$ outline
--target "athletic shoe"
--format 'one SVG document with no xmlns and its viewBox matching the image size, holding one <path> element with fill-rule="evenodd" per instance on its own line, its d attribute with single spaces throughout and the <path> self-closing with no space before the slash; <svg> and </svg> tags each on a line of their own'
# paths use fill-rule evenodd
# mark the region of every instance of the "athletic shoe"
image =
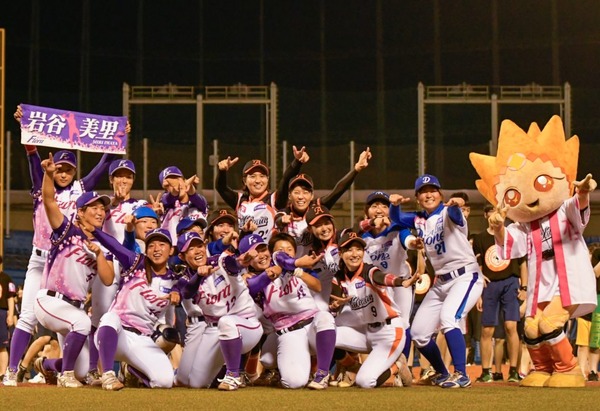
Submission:
<svg viewBox="0 0 600 411">
<path fill-rule="evenodd" d="M 406 357 L 402 353 L 395 363 L 398 368 L 398 372 L 397 374 L 402 382 L 402 386 L 408 387 L 412 385 L 413 376 L 411 371 L 408 366 Z"/>
<path fill-rule="evenodd" d="M 420 375 L 419 382 L 418 380 L 417 384 L 422 385 L 432 385 L 432 379 L 436 374 L 434 368 L 430 366 L 421 370 Z"/>
<path fill-rule="evenodd" d="M 435 374 L 429 378 L 431 384 L 433 385 L 442 386 L 442 384 L 449 380 L 452 376 L 452 374 L 442 374 L 436 373 L 438 374 Z"/>
<path fill-rule="evenodd" d="M 313 379 L 307 386 L 309 389 L 320 390 L 326 389 L 328 387 L 329 373 L 326 371 L 318 370 L 315 374 Z"/>
<path fill-rule="evenodd" d="M 497 372 L 492 374 L 493 380 L 494 381 L 502 381 L 504 380 L 503 375 L 501 372 Z"/>
<path fill-rule="evenodd" d="M 120 362 L 120 366 L 118 376 L 117 378 L 127 387 L 132 388 L 140 388 L 140 382 L 138 378 L 134 375 L 128 371 L 128 365 L 124 362 Z"/>
<path fill-rule="evenodd" d="M 43 365 L 43 361 L 47 358 L 45 357 L 38 357 L 34 362 L 34 368 L 37 373 L 41 373 L 44 377 L 47 384 L 54 385 L 58 385 L 57 376 L 55 372 L 51 370 L 47 370 Z"/>
<path fill-rule="evenodd" d="M 589 372 L 587 379 L 589 381 L 599 381 L 598 374 L 596 372 L 592 371 Z"/>
<path fill-rule="evenodd" d="M 99 386 L 103 385 L 102 379 L 102 375 L 99 373 L 97 369 L 93 369 L 95 370 L 90 370 L 86 375 L 84 382 L 86 385 L 93 386 Z"/>
<path fill-rule="evenodd" d="M 218 379 L 219 384 L 218 387 L 219 390 L 227 391 L 231 391 L 236 390 L 240 387 L 241 383 L 239 377 L 235 377 L 229 374 L 226 374 L 223 379 Z"/>
<path fill-rule="evenodd" d="M 466 388 L 471 386 L 471 381 L 469 377 L 465 375 L 460 372 L 456 372 L 447 379 L 439 384 L 437 384 L 443 388 Z"/>
<path fill-rule="evenodd" d="M 263 371 L 259 378 L 256 379 L 253 384 L 255 386 L 266 386 L 275 387 L 279 386 L 281 378 L 280 374 L 278 369 L 268 369 Z"/>
<path fill-rule="evenodd" d="M 116 391 L 120 390 L 124 388 L 124 384 L 120 381 L 118 379 L 114 371 L 110 370 L 102 374 L 101 379 L 101 385 L 103 390 Z"/>
<path fill-rule="evenodd" d="M 57 386 L 65 388 L 80 388 L 84 386 L 80 381 L 75 378 L 74 371 L 70 370 L 71 371 L 66 371 L 61 374 L 59 372 L 57 379 Z"/>
<path fill-rule="evenodd" d="M 7 386 L 16 387 L 17 385 L 17 372 L 14 371 L 9 368 L 6 372 L 2 381 L 3 386 Z"/>
<path fill-rule="evenodd" d="M 241 371 L 239 375 L 239 378 L 241 382 L 239 388 L 245 388 L 252 385 L 252 383 L 250 379 L 245 371 Z"/>
<path fill-rule="evenodd" d="M 32 379 L 28 380 L 28 383 L 41 384 L 46 384 L 46 380 L 43 374 L 41 373 L 37 373 Z"/>
<path fill-rule="evenodd" d="M 517 371 L 511 371 L 510 373 L 509 371 L 509 376 L 507 381 L 511 383 L 517 383 L 521 381 L 522 379 L 522 378 Z"/>
<path fill-rule="evenodd" d="M 28 368 L 22 366 L 20 362 L 19 365 L 17 375 L 17 382 L 23 382 L 25 378 L 26 373 L 27 375 Z"/>
<path fill-rule="evenodd" d="M 491 373 L 489 372 L 483 372 L 480 377 L 476 379 L 476 382 L 481 383 L 489 383 L 493 381 L 493 377 Z"/>
</svg>

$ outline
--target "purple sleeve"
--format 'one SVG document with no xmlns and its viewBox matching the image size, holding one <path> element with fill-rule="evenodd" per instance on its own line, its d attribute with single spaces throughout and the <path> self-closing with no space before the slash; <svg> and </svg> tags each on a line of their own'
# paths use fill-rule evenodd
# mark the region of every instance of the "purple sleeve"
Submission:
<svg viewBox="0 0 600 411">
<path fill-rule="evenodd" d="M 189 299 L 193 297 L 197 292 L 200 285 L 202 281 L 202 277 L 196 273 L 192 276 L 190 280 L 188 281 L 180 288 L 181 292 L 181 296 L 185 299 Z M 178 285 L 180 285 L 179 283 L 178 281 Z"/>
<path fill-rule="evenodd" d="M 296 269 L 297 268 L 295 264 L 296 259 L 290 256 L 284 252 L 282 251 L 278 251 L 274 253 L 273 258 L 276 263 L 285 270 L 288 271 L 292 271 Z"/>
<path fill-rule="evenodd" d="M 236 258 L 234 256 L 228 255 L 223 258 L 222 263 L 223 266 L 225 270 L 229 274 L 233 276 L 235 276 L 239 275 L 243 268 L 238 262 Z"/>
<path fill-rule="evenodd" d="M 174 196 L 167 192 L 164 192 L 161 196 L 160 202 L 162 203 L 166 212 L 166 210 L 174 208 L 177 200 L 178 200 L 178 197 Z"/>
<path fill-rule="evenodd" d="M 128 249 L 118 242 L 115 238 L 99 229 L 95 229 L 93 232 L 94 237 L 108 250 L 114 255 L 121 264 L 124 272 L 130 268 L 136 263 L 138 254 Z"/>
<path fill-rule="evenodd" d="M 265 271 L 257 276 L 253 277 L 247 279 L 247 284 L 250 294 L 253 298 L 257 296 L 259 292 L 265 289 L 271 282 L 271 280 Z"/>
<path fill-rule="evenodd" d="M 82 186 L 83 186 L 85 191 L 93 191 L 96 186 L 102 177 L 106 177 L 110 163 L 119 157 L 115 154 L 104 153 L 100 160 L 96 166 L 86 176 L 81 179 Z"/>
<path fill-rule="evenodd" d="M 197 209 L 205 213 L 207 212 L 207 202 L 205 198 L 196 192 L 195 194 L 189 197 L 189 200 L 192 205 Z"/>
<path fill-rule="evenodd" d="M 35 191 L 41 190 L 44 172 L 41 166 L 41 159 L 37 151 L 29 155 L 28 154 L 29 170 L 30 176 L 32 183 L 32 192 L 37 192 Z"/>
<path fill-rule="evenodd" d="M 125 230 L 125 234 L 123 242 L 123 246 L 127 249 L 133 251 L 135 251 L 135 247 L 136 243 L 135 238 L 135 231 L 128 232 L 130 231 Z"/>
</svg>

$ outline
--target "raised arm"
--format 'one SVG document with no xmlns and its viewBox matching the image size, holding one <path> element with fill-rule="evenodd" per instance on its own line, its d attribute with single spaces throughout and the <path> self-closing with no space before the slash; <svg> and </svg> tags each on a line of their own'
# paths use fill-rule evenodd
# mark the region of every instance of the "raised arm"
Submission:
<svg viewBox="0 0 600 411">
<path fill-rule="evenodd" d="M 332 191 L 328 194 L 322 197 L 320 202 L 330 209 L 331 209 L 343 194 L 350 188 L 359 172 L 366 168 L 368 166 L 368 162 L 372 157 L 369 147 L 360 154 L 358 161 L 348 173 L 338 181 Z"/>
<path fill-rule="evenodd" d="M 239 157 L 232 158 L 228 156 L 226 159 L 219 161 L 218 166 L 219 171 L 216 178 L 215 185 L 217 191 L 223 200 L 228 206 L 234 210 L 237 210 L 238 192 L 228 187 L 227 182 L 227 171 L 234 165 L 239 161 Z"/>
<path fill-rule="evenodd" d="M 275 206 L 277 210 L 287 207 L 289 190 L 289 183 L 293 177 L 297 175 L 300 172 L 301 166 L 309 160 L 309 157 L 304 146 L 299 150 L 293 145 L 294 159 L 286 169 L 278 185 L 275 195 Z"/>
<path fill-rule="evenodd" d="M 96 186 L 101 179 L 107 175 L 110 163 L 115 160 L 118 159 L 118 155 L 114 154 L 104 153 L 97 165 L 84 177 L 80 180 L 83 186 L 85 191 L 92 191 Z"/>
<path fill-rule="evenodd" d="M 61 166 L 54 163 L 52 153 L 49 153 L 49 158 L 41 162 L 41 165 L 45 171 L 42 184 L 42 199 L 49 223 L 52 229 L 57 229 L 63 222 L 65 217 L 60 210 L 55 198 L 54 174 L 59 167 Z"/>
</svg>

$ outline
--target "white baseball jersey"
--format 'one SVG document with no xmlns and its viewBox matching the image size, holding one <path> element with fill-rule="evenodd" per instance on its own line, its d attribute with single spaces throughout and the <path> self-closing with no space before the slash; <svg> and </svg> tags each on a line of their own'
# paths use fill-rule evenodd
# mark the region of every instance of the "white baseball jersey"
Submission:
<svg viewBox="0 0 600 411">
<path fill-rule="evenodd" d="M 166 311 L 172 308 L 169 298 L 164 299 L 171 291 L 178 279 L 175 273 L 169 269 L 165 274 L 161 275 L 152 274 L 152 281 L 149 285 L 146 276 L 146 255 L 130 253 L 127 261 L 120 260 L 123 267 L 121 278 L 120 288 L 108 312 L 117 313 L 124 327 L 133 327 L 145 335 L 151 335 L 155 325 L 158 321 L 164 319 Z"/>
<path fill-rule="evenodd" d="M 573 196 L 565 201 L 558 209 L 541 219 L 526 223 L 513 223 L 506 228 L 504 245 L 496 244 L 501 258 L 508 259 L 528 256 L 528 286 L 526 316 L 535 316 L 539 302 L 550 301 L 555 295 L 560 295 L 563 307 L 579 305 L 570 317 L 575 318 L 593 311 L 597 302 L 596 297 L 595 276 L 590 261 L 588 250 L 582 234 L 589 220 L 590 208 L 580 210 L 577 196 Z M 554 257 L 544 260 L 541 253 L 547 250 L 554 250 Z"/>
<path fill-rule="evenodd" d="M 296 256 L 301 257 L 308 254 L 310 250 L 310 246 L 312 239 L 312 237 L 308 229 L 308 225 L 304 217 L 295 217 L 292 213 L 292 221 L 287 225 L 285 227 L 284 231 L 294 237 L 296 244 Z"/>
<path fill-rule="evenodd" d="M 243 227 L 247 221 L 251 220 L 256 224 L 257 228 L 253 233 L 261 236 L 264 240 L 268 242 L 275 228 L 275 218 L 276 210 L 274 205 L 275 203 L 275 194 L 270 194 L 262 199 L 253 199 L 252 201 L 242 198 L 243 194 L 240 192 L 237 211 L 239 227 Z"/>
<path fill-rule="evenodd" d="M 165 208 L 165 213 L 162 218 L 161 224 L 161 228 L 167 229 L 171 234 L 173 244 L 176 244 L 177 240 L 177 226 L 182 219 L 187 218 L 194 220 L 201 218 L 206 220 L 207 216 L 207 208 L 205 207 L 201 209 L 195 206 L 191 200 L 185 203 L 180 202 L 177 198 L 172 205 L 168 202 L 173 200 L 171 195 L 167 193 L 163 194 L 163 198 L 170 196 L 171 198 L 166 199 L 162 202 Z M 203 197 L 198 194 L 194 194 L 196 199 L 195 202 L 201 207 L 206 201 Z"/>
<path fill-rule="evenodd" d="M 368 231 L 361 236 L 366 243 L 365 252 L 365 262 L 375 265 L 382 271 L 403 278 L 409 278 L 411 274 L 409 266 L 406 264 L 407 254 L 401 243 L 398 226 L 391 226 L 375 237 Z"/>
<path fill-rule="evenodd" d="M 229 275 L 222 265 L 222 259 L 227 257 L 227 254 L 222 254 L 219 260 L 219 269 L 201 280 L 198 291 L 193 298 L 195 303 L 200 307 L 205 316 L 207 322 L 217 322 L 218 319 L 226 315 L 235 315 L 245 318 L 256 317 L 256 311 L 255 304 L 241 275 Z"/>
<path fill-rule="evenodd" d="M 383 323 L 388 319 L 394 318 L 399 316 L 400 312 L 397 306 L 393 300 L 388 294 L 388 287 L 373 283 L 373 273 L 380 270 L 376 267 L 370 264 L 363 263 L 361 267 L 354 273 L 347 273 L 339 271 L 334 278 L 333 282 L 342 288 L 343 295 L 351 297 L 350 301 L 343 306 L 343 308 L 336 318 L 336 324 L 356 327 L 372 323 Z M 351 274 L 351 278 L 346 275 Z"/>
<path fill-rule="evenodd" d="M 87 237 L 80 228 L 76 227 L 65 215 L 62 224 L 54 230 L 51 238 L 53 246 L 50 251 L 46 266 L 45 265 L 41 287 L 42 288 L 58 292 L 73 300 L 80 301 L 85 301 L 92 279 L 97 275 L 97 266 L 96 255 L 86 247 L 85 242 Z"/>
<path fill-rule="evenodd" d="M 123 243 L 125 235 L 125 226 L 124 219 L 126 215 L 131 215 L 136 208 L 147 205 L 147 201 L 143 200 L 138 200 L 129 198 L 131 199 L 119 203 L 116 207 L 111 206 L 106 215 L 102 230 L 116 239 L 119 243 Z"/>
<path fill-rule="evenodd" d="M 324 251 L 324 258 L 318 262 L 313 266 L 313 270 L 317 275 L 320 282 L 321 282 L 322 288 L 320 293 L 312 292 L 315 300 L 320 310 L 329 311 L 329 302 L 332 286 L 331 282 L 335 274 L 339 268 L 339 252 L 337 244 L 329 244 Z"/>
</svg>

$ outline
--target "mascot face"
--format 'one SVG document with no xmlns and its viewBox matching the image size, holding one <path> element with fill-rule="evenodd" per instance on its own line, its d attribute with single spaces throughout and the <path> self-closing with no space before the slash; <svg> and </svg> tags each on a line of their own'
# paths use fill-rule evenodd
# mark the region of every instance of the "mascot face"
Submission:
<svg viewBox="0 0 600 411">
<path fill-rule="evenodd" d="M 571 195 L 572 186 L 576 173 L 579 142 L 576 136 L 566 141 L 561 120 L 558 116 L 553 116 L 542 132 L 534 122 L 527 133 L 507 119 L 502 123 L 499 140 L 498 155 L 494 157 L 471 153 L 470 158 L 473 165 L 482 179 L 476 182 L 477 188 L 488 201 L 495 205 L 509 206 L 507 216 L 515 222 L 528 222 L 541 218 L 555 210 Z"/>
</svg>

